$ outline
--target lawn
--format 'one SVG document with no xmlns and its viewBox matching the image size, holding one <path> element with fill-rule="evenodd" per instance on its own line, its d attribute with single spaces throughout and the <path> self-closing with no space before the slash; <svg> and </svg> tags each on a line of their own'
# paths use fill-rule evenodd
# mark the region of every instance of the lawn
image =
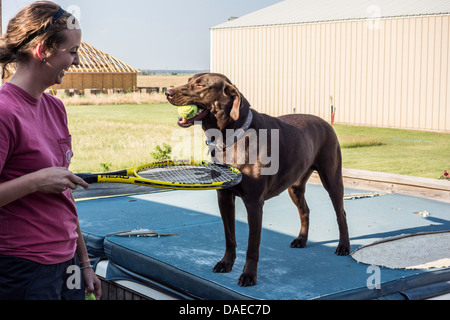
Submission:
<svg viewBox="0 0 450 320">
<path fill-rule="evenodd" d="M 343 157 L 343 164 L 345 168 L 359 169 L 433 178 L 439 178 L 445 170 L 449 171 L 450 167 L 450 135 L 441 133 L 381 128 L 374 128 L 336 125 L 335 129 L 337 133 L 341 144 Z M 363 145 L 360 147 L 352 147 L 359 144 Z M 363 147 L 366 142 L 367 146 Z"/>
<path fill-rule="evenodd" d="M 182 158 L 190 157 L 191 150 L 196 150 L 195 157 L 202 156 L 206 158 L 206 149 L 201 131 L 197 126 L 187 129 L 180 129 L 176 123 L 177 115 L 176 108 L 166 103 L 159 104 L 82 106 L 67 106 L 69 125 L 73 139 L 74 156 L 71 168 L 73 172 L 101 172 L 109 169 L 113 170 L 153 161 L 151 153 L 157 145 L 167 144 L 173 147 L 175 157 Z M 386 172 L 433 178 L 439 178 L 445 170 L 450 171 L 450 134 L 381 128 L 334 125 L 342 147 L 343 166 L 347 168 Z M 193 144 L 193 136 L 198 144 Z M 179 150 L 181 145 L 183 150 Z"/>
<path fill-rule="evenodd" d="M 153 159 L 150 154 L 157 145 L 167 140 L 173 130 L 179 128 L 176 124 L 176 109 L 166 103 L 164 104 L 130 105 L 68 106 L 67 109 L 74 153 L 74 157 L 72 161 L 71 170 L 75 172 L 101 172 L 109 169 L 114 170 L 152 161 Z"/>
</svg>

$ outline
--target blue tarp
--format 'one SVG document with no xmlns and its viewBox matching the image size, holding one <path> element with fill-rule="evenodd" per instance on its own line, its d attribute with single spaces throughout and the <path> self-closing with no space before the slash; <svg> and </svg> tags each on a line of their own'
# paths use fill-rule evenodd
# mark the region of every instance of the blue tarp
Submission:
<svg viewBox="0 0 450 320">
<path fill-rule="evenodd" d="M 335 214 L 327 194 L 321 185 L 308 185 L 306 199 L 311 210 L 309 240 L 305 249 L 290 249 L 290 242 L 298 235 L 300 224 L 297 210 L 286 192 L 266 202 L 264 209 L 263 231 L 258 270 L 258 285 L 244 288 L 238 286 L 237 281 L 245 263 L 248 231 L 245 207 L 238 197 L 236 203 L 237 260 L 231 273 L 225 274 L 216 274 L 212 272 L 213 265 L 223 257 L 225 245 L 222 222 L 220 218 L 215 191 L 174 191 L 78 201 L 78 208 L 81 228 L 91 256 L 109 259 L 112 269 L 109 273 L 111 278 L 128 278 L 151 285 L 154 280 L 189 297 L 204 299 L 242 299 L 299 300 L 325 298 L 354 299 L 372 299 L 376 298 L 397 299 L 426 297 L 430 290 L 436 293 L 450 292 L 450 269 L 412 270 L 394 270 L 380 267 L 381 290 L 367 289 L 367 282 L 370 275 L 367 265 L 357 263 L 351 256 L 341 257 L 334 254 L 337 244 L 338 232 Z M 379 196 L 345 201 L 352 251 L 362 246 L 387 237 L 424 232 L 450 230 L 450 204 L 398 194 L 388 194 Z M 179 236 L 157 237 L 127 237 L 105 236 L 111 233 L 139 228 L 150 229 L 162 233 L 175 233 Z M 425 217 L 413 213 L 427 210 L 431 216 Z M 347 189 L 345 194 L 360 193 L 365 191 Z"/>
</svg>

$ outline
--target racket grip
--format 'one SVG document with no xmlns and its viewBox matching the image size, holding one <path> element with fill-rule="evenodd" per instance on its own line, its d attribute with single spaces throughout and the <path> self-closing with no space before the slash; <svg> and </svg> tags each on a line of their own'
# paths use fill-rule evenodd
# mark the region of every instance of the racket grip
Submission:
<svg viewBox="0 0 450 320">
<path fill-rule="evenodd" d="M 78 173 L 74 174 L 78 177 L 79 177 L 89 184 L 96 183 L 98 182 L 98 177 L 95 175 L 90 174 L 92 173 Z"/>
</svg>

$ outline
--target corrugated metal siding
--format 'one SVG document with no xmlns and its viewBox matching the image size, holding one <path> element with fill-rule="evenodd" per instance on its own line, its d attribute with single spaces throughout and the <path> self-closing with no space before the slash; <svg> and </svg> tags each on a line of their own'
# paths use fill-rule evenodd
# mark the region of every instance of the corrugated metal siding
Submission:
<svg viewBox="0 0 450 320">
<path fill-rule="evenodd" d="M 450 62 L 449 58 L 450 28 L 450 15 L 441 15 L 371 21 L 356 21 L 250 28 L 212 29 L 211 71 L 224 73 L 233 81 L 252 104 L 255 109 L 275 116 L 294 112 L 315 114 L 325 119 L 330 120 L 331 96 L 336 108 L 336 122 L 341 123 L 450 132 Z"/>
</svg>

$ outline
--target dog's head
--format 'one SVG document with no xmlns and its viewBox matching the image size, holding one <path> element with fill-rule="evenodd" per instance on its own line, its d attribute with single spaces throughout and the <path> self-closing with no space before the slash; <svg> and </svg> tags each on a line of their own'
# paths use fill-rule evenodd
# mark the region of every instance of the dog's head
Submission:
<svg viewBox="0 0 450 320">
<path fill-rule="evenodd" d="M 195 75 L 189 79 L 187 84 L 167 90 L 166 95 L 169 102 L 175 106 L 194 105 L 198 106 L 198 113 L 193 119 L 187 119 L 179 118 L 178 125 L 182 127 L 190 127 L 197 121 L 201 121 L 203 126 L 206 128 L 214 127 L 223 130 L 231 123 L 238 120 L 240 115 L 242 101 L 245 100 L 237 89 L 228 78 L 221 74 L 213 73 L 201 73 Z"/>
</svg>

